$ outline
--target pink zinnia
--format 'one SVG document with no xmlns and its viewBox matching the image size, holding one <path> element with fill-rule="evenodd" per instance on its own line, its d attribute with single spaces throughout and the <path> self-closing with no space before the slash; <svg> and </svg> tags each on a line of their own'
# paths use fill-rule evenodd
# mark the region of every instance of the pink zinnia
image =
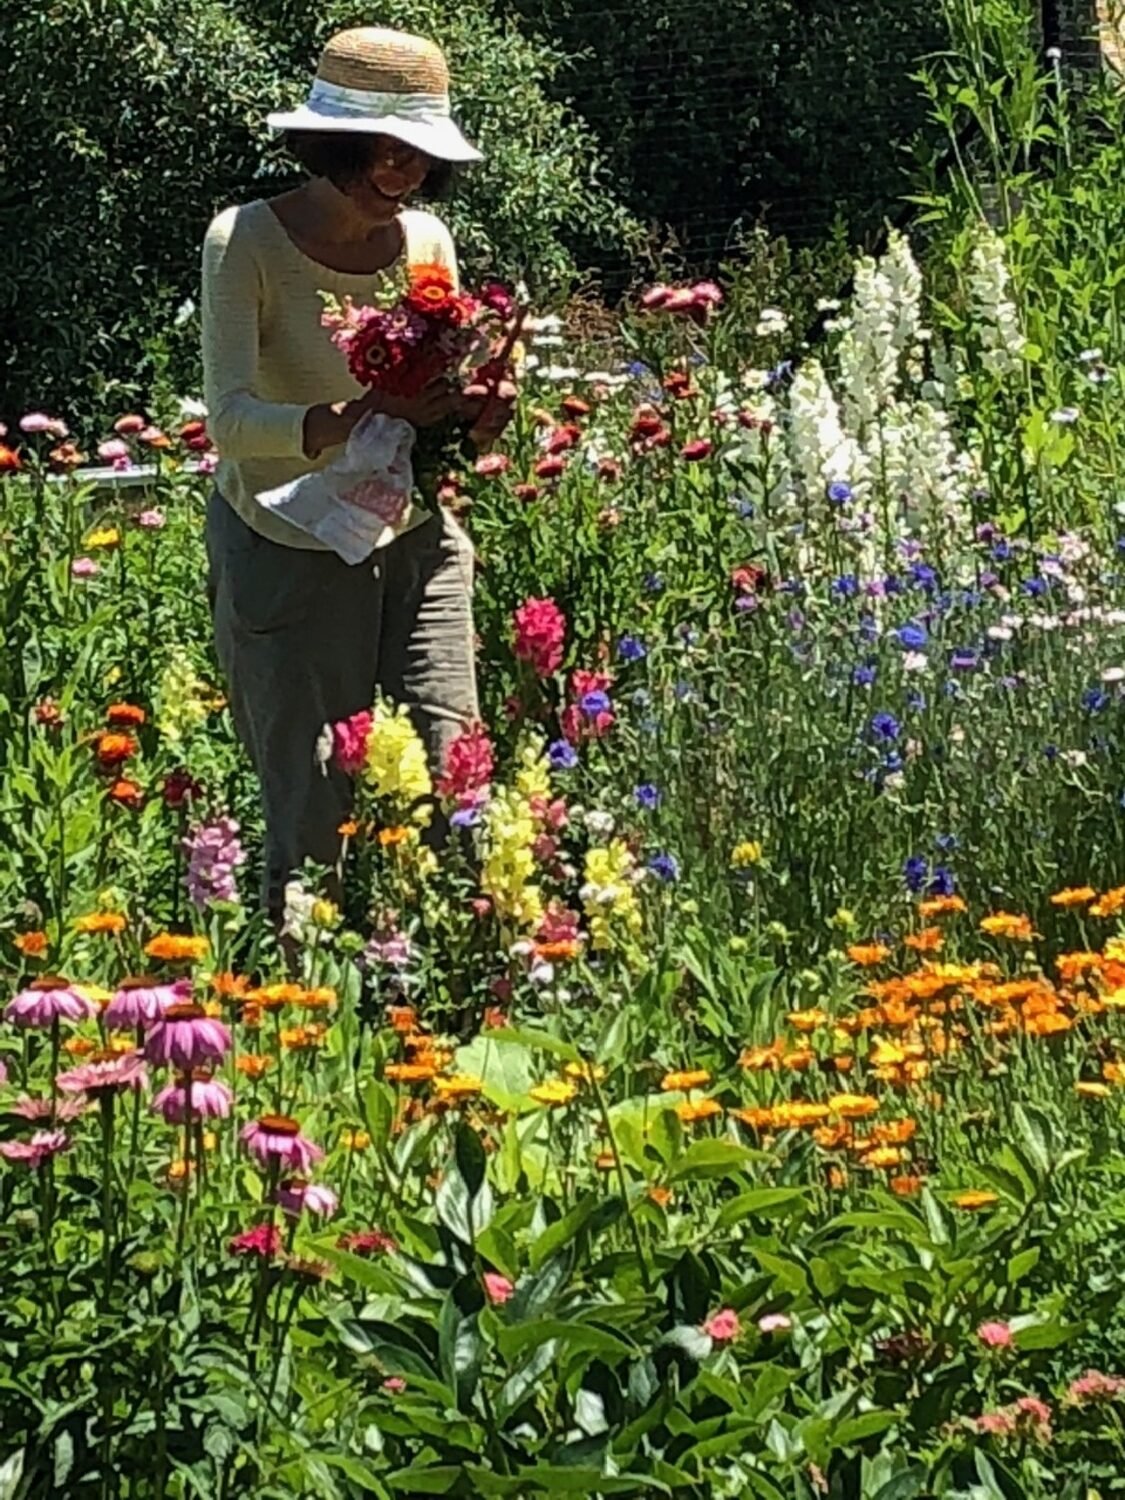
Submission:
<svg viewBox="0 0 1125 1500">
<path fill-rule="evenodd" d="M 282 1238 L 280 1232 L 276 1226 L 269 1222 L 260 1224 L 233 1237 L 229 1242 L 228 1247 L 231 1253 L 239 1255 L 253 1255 L 263 1258 L 271 1258 L 279 1254 L 282 1246 Z"/>
<path fill-rule="evenodd" d="M 528 598 L 514 611 L 513 624 L 515 634 L 514 651 L 517 658 L 530 664 L 537 675 L 543 678 L 551 676 L 562 663 L 566 629 L 566 618 L 553 598 Z"/>
<path fill-rule="evenodd" d="M 44 976 L 33 981 L 10 1001 L 4 1011 L 4 1018 L 15 1025 L 45 1028 L 60 1020 L 79 1021 L 95 1015 L 97 1008 L 66 980 L 56 976 Z"/>
<path fill-rule="evenodd" d="M 160 1113 L 167 1124 L 183 1124 L 187 1117 L 190 1084 L 190 1100 L 192 1117 L 199 1120 L 229 1117 L 233 1103 L 233 1096 L 227 1085 L 204 1072 L 193 1075 L 189 1080 L 185 1074 L 169 1084 L 155 1096 L 150 1107 L 153 1113 Z"/>
<path fill-rule="evenodd" d="M 77 579 L 84 579 L 96 576 L 100 571 L 100 566 L 93 559 L 86 557 L 78 557 L 71 562 L 71 576 Z"/>
<path fill-rule="evenodd" d="M 60 439 L 67 438 L 69 430 L 64 422 L 41 412 L 31 412 L 22 417 L 19 424 L 22 431 L 27 434 L 36 434 L 45 433 Z"/>
<path fill-rule="evenodd" d="M 725 1308 L 712 1315 L 703 1325 L 703 1332 L 710 1336 L 714 1341 L 720 1343 L 732 1341 L 739 1336 L 741 1329 L 737 1314 L 733 1309 Z"/>
<path fill-rule="evenodd" d="M 304 1211 L 314 1217 L 326 1218 L 334 1214 L 338 1207 L 338 1198 L 334 1191 L 323 1184 L 310 1183 L 298 1176 L 284 1181 L 279 1185 L 276 1198 L 285 1215 L 296 1218 Z"/>
<path fill-rule="evenodd" d="M 13 1141 L 0 1143 L 0 1155 L 11 1161 L 25 1162 L 30 1168 L 38 1168 L 47 1160 L 66 1149 L 70 1144 L 65 1132 L 59 1130 L 36 1132 L 29 1142 Z"/>
<path fill-rule="evenodd" d="M 317 1160 L 324 1156 L 323 1150 L 301 1135 L 299 1123 L 290 1117 L 279 1115 L 268 1115 L 249 1123 L 242 1131 L 241 1138 L 253 1155 L 266 1167 L 283 1167 L 303 1173 Z"/>
<path fill-rule="evenodd" d="M 347 719 L 336 723 L 332 727 L 334 756 L 341 770 L 350 775 L 358 773 L 365 764 L 368 742 L 373 725 L 373 716 L 370 710 L 365 709 L 357 712 Z"/>
<path fill-rule="evenodd" d="M 169 1008 L 147 1033 L 144 1045 L 145 1058 L 155 1066 L 171 1066 L 186 1073 L 196 1068 L 223 1059 L 231 1045 L 230 1032 L 222 1022 L 208 1016 L 201 1006 L 178 1002 Z"/>
<path fill-rule="evenodd" d="M 97 449 L 98 457 L 107 463 L 115 463 L 120 460 L 129 460 L 130 451 L 126 443 L 120 438 L 115 438 L 100 443 Z"/>
<path fill-rule="evenodd" d="M 494 1305 L 502 1305 L 510 1299 L 515 1289 L 514 1284 L 506 1277 L 501 1274 L 493 1272 L 485 1272 L 482 1278 L 487 1300 Z"/>
<path fill-rule="evenodd" d="M 1013 1344 L 1014 1338 L 1011 1328 L 1007 1323 L 1000 1321 L 988 1321 L 981 1324 L 977 1330 L 977 1335 L 981 1342 L 991 1348 L 1008 1348 Z"/>
<path fill-rule="evenodd" d="M 1088 1370 L 1084 1375 L 1073 1380 L 1068 1389 L 1067 1396 L 1070 1401 L 1077 1404 L 1113 1400 L 1125 1393 L 1125 1378 L 1109 1375 L 1093 1370 Z"/>
<path fill-rule="evenodd" d="M 56 1079 L 57 1086 L 66 1093 L 95 1095 L 127 1090 L 139 1091 L 147 1086 L 147 1072 L 142 1054 L 138 1051 L 122 1054 L 102 1053 L 75 1068 L 59 1074 Z"/>
<path fill-rule="evenodd" d="M 190 980 L 182 979 L 167 983 L 151 977 L 132 976 L 122 980 L 103 1014 L 107 1028 L 121 1030 L 147 1028 L 161 1018 L 171 1006 L 190 1001 L 192 985 Z"/>
<path fill-rule="evenodd" d="M 494 770 L 494 756 L 493 747 L 487 732 L 481 724 L 474 724 L 463 731 L 448 746 L 445 756 L 444 773 L 436 784 L 440 795 L 448 797 L 457 796 L 482 790 L 490 784 Z"/>
<path fill-rule="evenodd" d="M 138 527 L 147 530 L 158 530 L 163 528 L 167 522 L 164 512 L 157 508 L 150 508 L 139 513 L 136 519 Z"/>
</svg>

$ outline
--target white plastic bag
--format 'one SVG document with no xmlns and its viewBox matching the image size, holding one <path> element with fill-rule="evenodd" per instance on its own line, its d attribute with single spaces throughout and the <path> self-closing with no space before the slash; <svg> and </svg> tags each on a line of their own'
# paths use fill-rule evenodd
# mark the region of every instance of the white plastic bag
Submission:
<svg viewBox="0 0 1125 1500">
<path fill-rule="evenodd" d="M 256 494 L 256 500 L 265 508 L 321 541 L 352 566 L 365 560 L 377 546 L 396 536 L 409 516 L 414 482 L 411 456 L 416 430 L 404 420 L 381 413 L 368 413 L 354 426 L 342 454 L 328 466 L 275 489 Z"/>
</svg>

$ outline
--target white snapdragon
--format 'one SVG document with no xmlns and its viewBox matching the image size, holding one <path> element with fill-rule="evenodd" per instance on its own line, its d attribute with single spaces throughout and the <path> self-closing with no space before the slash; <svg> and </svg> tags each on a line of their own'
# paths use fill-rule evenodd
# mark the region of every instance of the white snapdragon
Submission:
<svg viewBox="0 0 1125 1500">
<path fill-rule="evenodd" d="M 1002 378 L 1020 370 L 1027 340 L 1022 331 L 1017 307 L 1009 295 L 1010 276 L 1005 257 L 1003 240 L 992 228 L 981 226 L 971 256 L 969 280 L 973 319 L 981 344 L 983 364 L 990 373 Z"/>
</svg>

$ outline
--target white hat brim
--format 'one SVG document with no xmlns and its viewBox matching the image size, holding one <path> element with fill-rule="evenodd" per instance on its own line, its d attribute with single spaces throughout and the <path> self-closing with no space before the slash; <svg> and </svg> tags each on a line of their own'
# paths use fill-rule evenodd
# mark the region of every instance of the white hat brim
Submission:
<svg viewBox="0 0 1125 1500">
<path fill-rule="evenodd" d="M 468 142 L 450 117 L 438 115 L 431 118 L 404 119 L 395 115 L 365 116 L 328 114 L 304 104 L 292 111 L 269 114 L 266 123 L 271 129 L 279 131 L 290 130 L 358 134 L 382 134 L 392 136 L 436 159 L 452 162 L 468 162 L 482 160 L 482 154 Z"/>
</svg>

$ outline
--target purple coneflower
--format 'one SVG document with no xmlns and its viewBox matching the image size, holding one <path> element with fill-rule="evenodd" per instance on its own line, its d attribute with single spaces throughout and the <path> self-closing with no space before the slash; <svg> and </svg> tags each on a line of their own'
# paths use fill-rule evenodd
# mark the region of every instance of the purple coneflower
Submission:
<svg viewBox="0 0 1125 1500">
<path fill-rule="evenodd" d="M 104 1013 L 105 1024 L 110 1029 L 125 1030 L 147 1028 L 162 1018 L 173 1005 L 190 1002 L 192 991 L 191 980 L 179 979 L 169 983 L 151 977 L 131 976 L 122 980 Z"/>
<path fill-rule="evenodd" d="M 103 1052 L 94 1055 L 89 1061 L 56 1076 L 57 1087 L 67 1093 L 95 1096 L 129 1089 L 139 1091 L 147 1086 L 148 1078 L 143 1056 L 139 1050 L 126 1053 Z"/>
<path fill-rule="evenodd" d="M 305 1173 L 313 1163 L 323 1157 L 323 1150 L 301 1135 L 299 1123 L 290 1117 L 279 1115 L 266 1115 L 248 1124 L 241 1133 L 241 1138 L 251 1152 L 263 1165 L 273 1168 L 281 1167 Z"/>
<path fill-rule="evenodd" d="M 145 1058 L 155 1066 L 172 1066 L 185 1073 L 223 1058 L 231 1046 L 230 1032 L 222 1022 L 207 1015 L 202 1006 L 178 1002 L 169 1008 L 147 1033 L 144 1045 Z"/>
<path fill-rule="evenodd" d="M 35 1098 L 25 1095 L 9 1106 L 9 1114 L 31 1121 L 45 1120 L 64 1121 L 76 1118 L 85 1113 L 89 1105 L 84 1096 L 68 1099 Z"/>
<path fill-rule="evenodd" d="M 187 1117 L 189 1081 L 191 1112 L 195 1119 L 225 1118 L 229 1116 L 233 1103 L 233 1095 L 225 1084 L 206 1073 L 196 1073 L 189 1079 L 183 1074 L 159 1092 L 154 1098 L 151 1105 L 152 1112 L 161 1114 L 167 1124 L 183 1124 Z"/>
<path fill-rule="evenodd" d="M 325 1185 L 308 1182 L 299 1176 L 282 1181 L 277 1190 L 277 1201 L 286 1215 L 296 1218 L 304 1211 L 314 1217 L 328 1217 L 335 1213 L 338 1207 L 338 1196 Z"/>
<path fill-rule="evenodd" d="M 10 1001 L 4 1011 L 4 1018 L 15 1025 L 46 1028 L 62 1019 L 76 1021 L 87 1019 L 96 1014 L 96 1007 L 68 981 L 57 976 L 44 976 L 33 981 Z"/>
<path fill-rule="evenodd" d="M 0 1143 L 0 1154 L 8 1160 L 26 1163 L 30 1168 L 38 1168 L 46 1161 L 67 1148 L 70 1144 L 65 1132 L 58 1130 L 36 1132 L 28 1142 L 14 1141 Z"/>
</svg>

